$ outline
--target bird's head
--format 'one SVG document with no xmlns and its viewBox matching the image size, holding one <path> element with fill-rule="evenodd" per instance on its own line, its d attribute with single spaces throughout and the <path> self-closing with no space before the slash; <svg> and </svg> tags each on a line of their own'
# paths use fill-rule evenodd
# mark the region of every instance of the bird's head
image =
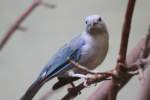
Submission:
<svg viewBox="0 0 150 100">
<path fill-rule="evenodd" d="M 86 32 L 92 35 L 93 34 L 98 34 L 107 33 L 107 29 L 104 22 L 100 16 L 98 15 L 92 15 L 90 16 L 89 16 L 85 18 L 86 28 Z"/>
</svg>

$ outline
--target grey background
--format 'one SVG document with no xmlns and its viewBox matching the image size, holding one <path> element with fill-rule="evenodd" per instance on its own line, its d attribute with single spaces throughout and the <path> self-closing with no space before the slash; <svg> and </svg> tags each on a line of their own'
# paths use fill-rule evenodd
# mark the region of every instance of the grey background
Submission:
<svg viewBox="0 0 150 100">
<path fill-rule="evenodd" d="M 75 36 L 79 34 L 83 31 L 85 26 L 84 19 L 87 15 L 97 14 L 101 15 L 107 25 L 109 31 L 110 37 L 110 45 L 108 54 L 105 60 L 101 66 L 96 70 L 104 71 L 112 68 L 115 64 L 119 47 L 120 41 L 120 34 L 123 21 L 123 18 L 128 0 L 45 0 L 45 1 L 56 5 L 56 9 L 48 9 L 40 5 L 22 24 L 23 27 L 27 27 L 27 31 L 24 32 L 17 30 L 2 51 L 0 51 L 0 100 L 15 100 L 19 99 L 31 83 L 34 81 L 44 65 L 48 62 L 49 58 L 58 50 L 58 48 L 71 39 Z M 131 50 L 138 40 L 147 32 L 148 26 L 150 22 L 150 15 L 149 11 L 150 7 L 150 0 L 137 0 L 133 20 L 132 27 L 129 44 L 129 50 Z M 6 32 L 12 24 L 23 11 L 31 4 L 32 0 L 0 0 L 0 41 Z M 136 100 L 136 96 L 138 95 L 138 91 L 140 87 L 140 83 L 137 77 L 135 77 L 120 92 L 116 100 Z M 93 85 L 83 91 L 75 100 L 85 100 L 97 87 Z M 44 86 L 36 96 L 35 99 L 36 100 L 48 91 L 49 91 L 53 83 L 57 81 L 54 79 Z M 51 100 L 58 100 L 66 93 L 66 89 L 64 88 L 55 93 L 51 98 Z"/>
</svg>

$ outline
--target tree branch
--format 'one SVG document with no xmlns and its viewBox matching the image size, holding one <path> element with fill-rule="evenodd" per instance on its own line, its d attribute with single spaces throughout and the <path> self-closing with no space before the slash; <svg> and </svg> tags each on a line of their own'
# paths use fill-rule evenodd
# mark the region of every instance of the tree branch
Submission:
<svg viewBox="0 0 150 100">
<path fill-rule="evenodd" d="M 144 71 L 144 77 L 145 75 L 144 80 L 145 78 L 143 85 L 142 83 L 141 87 L 137 100 L 149 100 L 150 98 L 150 94 L 149 96 L 150 90 L 150 86 L 149 88 L 150 84 L 150 77 L 149 79 L 150 73 L 150 24 L 149 27 L 148 33 L 146 37 L 147 37 L 145 41 L 145 48 L 144 46 L 145 50 L 144 49 L 145 53 L 143 54 L 143 58 L 147 57 L 146 61 L 147 59 L 147 64 L 146 62 L 144 67 L 148 68 Z"/>
<path fill-rule="evenodd" d="M 2 50 L 4 46 L 10 38 L 14 33 L 16 30 L 20 28 L 20 24 L 34 11 L 36 7 L 37 7 L 41 4 L 45 6 L 50 8 L 54 8 L 56 6 L 54 5 L 42 2 L 42 0 L 33 0 L 33 3 L 29 6 L 27 10 L 22 13 L 20 17 L 18 17 L 18 18 L 6 33 L 6 34 L 2 40 L 0 42 L 0 50 Z"/>
<path fill-rule="evenodd" d="M 132 17 L 135 5 L 136 1 L 137 0 L 128 0 L 128 3 L 126 12 L 123 26 L 122 31 L 121 41 L 119 53 L 119 57 L 118 61 L 122 63 L 125 63 L 126 58 L 126 54 L 128 45 L 128 41 L 131 25 Z"/>
<path fill-rule="evenodd" d="M 143 50 L 144 46 L 145 48 L 145 44 L 146 42 L 145 41 L 149 38 L 145 37 L 141 39 L 133 49 L 132 49 L 130 53 L 128 53 L 127 58 L 127 65 L 129 66 L 126 66 L 128 70 L 129 67 L 129 71 L 131 69 L 134 71 L 138 70 L 138 67 L 136 67 L 141 65 L 139 62 L 137 66 L 132 65 L 134 64 L 140 59 L 140 55 Z M 113 81 L 111 80 L 107 80 L 109 81 L 105 81 L 101 84 L 99 86 L 89 97 L 88 100 L 108 100 L 108 99 L 110 88 L 112 88 Z M 118 79 L 118 81 L 120 85 L 116 86 L 118 87 L 114 89 L 116 89 L 116 93 L 117 95 L 120 90 L 121 89 L 129 82 L 132 77 L 134 75 L 132 75 L 127 72 L 122 75 L 124 76 L 120 76 L 123 78 Z M 150 52 L 146 54 L 149 56 L 144 60 L 144 62 L 145 64 L 149 63 L 150 65 Z M 150 39 L 149 42 L 148 47 L 150 47 Z M 144 100 L 146 99 L 137 99 L 140 100 Z M 148 76 L 147 76 L 145 77 L 150 77 Z M 145 100 L 149 100 L 150 99 L 148 99 Z M 148 95 L 149 97 L 149 94 Z"/>
<path fill-rule="evenodd" d="M 20 25 L 29 15 L 29 13 L 30 15 L 32 11 L 40 4 L 42 0 L 33 0 L 33 2 L 26 11 L 22 13 L 22 14 L 14 23 L 6 33 L 6 34 L 0 43 L 0 50 L 2 50 L 2 49 L 11 36 L 13 35 L 16 30 Z"/>
<path fill-rule="evenodd" d="M 84 82 L 83 82 L 77 86 L 76 87 L 71 89 L 68 93 L 69 94 L 67 94 L 60 100 L 71 100 L 69 99 L 76 97 L 79 93 L 80 95 L 80 91 L 85 88 L 87 87 L 85 86 Z M 102 81 L 107 80 L 109 79 L 106 79 L 110 77 L 110 75 L 108 74 L 98 74 L 95 78 L 94 74 L 93 77 L 89 78 L 89 80 L 87 80 L 86 85 L 88 86 L 92 84 L 95 84 Z"/>
<path fill-rule="evenodd" d="M 145 78 L 144 83 L 141 84 L 140 91 L 138 97 L 137 96 L 136 100 L 149 100 L 150 98 L 150 94 L 149 96 L 150 90 L 150 77 L 149 79 L 150 73 L 150 62 L 145 66 L 149 67 L 144 71 L 144 80 Z"/>
<path fill-rule="evenodd" d="M 132 49 L 130 53 L 129 52 L 126 61 L 127 59 L 127 70 L 132 71 L 130 70 L 134 71 L 138 70 L 138 66 L 140 66 L 144 64 L 144 65 L 147 69 L 150 69 L 149 67 L 147 68 L 146 66 L 149 66 L 150 64 L 150 30 L 149 33 L 137 43 L 137 45 Z M 113 83 L 112 80 L 108 80 L 110 81 L 104 81 L 102 85 L 101 83 L 98 88 L 89 96 L 88 100 L 108 100 L 108 97 L 110 89 L 111 88 Z M 116 89 L 115 87 L 116 91 L 115 89 L 116 94 L 125 86 L 132 77 L 134 75 L 132 75 L 127 72 L 129 71 L 125 72 L 123 76 L 121 76 L 122 78 L 118 80 L 120 84 Z M 142 89 L 142 91 L 145 91 L 145 92 L 140 92 L 141 94 L 138 100 L 150 100 L 148 99 L 142 99 L 144 98 L 148 98 L 149 96 L 149 92 L 145 93 L 147 92 L 146 91 L 150 91 L 149 86 L 150 82 L 148 78 L 149 77 L 148 74 L 146 74 L 146 82 L 144 86 L 145 88 Z M 143 62 L 139 63 L 137 63 L 139 59 L 141 59 L 140 54 L 141 56 L 141 52 L 143 52 L 142 55 L 143 53 L 142 57 Z M 137 64 L 135 67 L 134 64 Z M 146 58 L 143 57 L 146 56 Z M 147 52 L 148 50 L 149 52 Z M 147 73 L 149 72 L 145 72 Z M 143 88 L 143 85 L 142 86 Z"/>
<path fill-rule="evenodd" d="M 109 91 L 110 91 L 108 96 L 107 99 L 110 100 L 116 100 L 116 96 L 118 92 L 119 88 L 120 90 L 120 85 L 124 85 L 120 83 L 124 83 L 124 80 L 121 79 L 124 78 L 126 79 L 127 78 L 125 73 L 127 72 L 127 68 L 125 68 L 126 56 L 127 49 L 128 45 L 128 41 L 130 29 L 132 17 L 135 4 L 136 0 L 129 0 L 125 16 L 125 18 L 122 31 L 122 35 L 121 39 L 120 50 L 118 56 L 119 54 L 119 58 L 117 60 L 117 64 L 115 69 L 113 73 L 112 71 L 112 74 L 113 78 L 111 84 L 109 85 L 111 85 L 109 89 Z M 69 92 L 64 98 L 66 99 L 64 100 L 69 100 L 71 96 L 74 97 L 77 95 L 77 92 L 76 95 L 72 92 Z M 82 88 L 83 90 L 83 86 L 80 90 L 80 92 Z M 100 79 L 95 79 L 98 80 Z M 102 79 L 101 81 L 103 81 Z M 67 97 L 69 98 L 66 98 Z"/>
</svg>

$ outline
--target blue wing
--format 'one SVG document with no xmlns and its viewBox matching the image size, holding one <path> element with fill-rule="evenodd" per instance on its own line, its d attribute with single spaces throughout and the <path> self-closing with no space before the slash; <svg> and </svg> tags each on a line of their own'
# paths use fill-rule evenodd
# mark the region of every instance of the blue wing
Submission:
<svg viewBox="0 0 150 100">
<path fill-rule="evenodd" d="M 45 67 L 42 71 L 39 77 L 39 78 L 43 77 L 44 74 L 44 79 L 46 76 L 47 80 L 48 80 L 56 76 L 61 73 L 65 72 L 66 71 L 72 67 L 70 63 L 68 61 L 68 57 L 78 62 L 80 58 L 81 54 L 81 48 L 85 43 L 85 41 L 80 37 L 82 36 L 79 36 L 75 38 L 71 41 L 69 42 L 71 43 L 66 44 L 60 49 L 59 50 L 50 61 Z"/>
</svg>

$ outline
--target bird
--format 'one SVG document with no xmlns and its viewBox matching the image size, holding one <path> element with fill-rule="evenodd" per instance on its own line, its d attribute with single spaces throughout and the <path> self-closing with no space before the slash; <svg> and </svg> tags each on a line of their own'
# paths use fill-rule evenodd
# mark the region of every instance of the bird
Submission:
<svg viewBox="0 0 150 100">
<path fill-rule="evenodd" d="M 44 84 L 50 80 L 56 77 L 58 78 L 58 82 L 57 82 L 53 85 L 52 89 L 55 90 L 63 86 L 79 79 L 85 76 L 86 76 L 87 72 L 76 67 L 71 63 L 70 63 L 68 59 L 70 59 L 74 61 L 83 66 L 89 70 L 93 70 L 101 64 L 105 58 L 107 54 L 109 46 L 109 33 L 108 33 L 106 25 L 104 21 L 100 15 L 90 15 L 85 18 L 85 27 L 82 33 L 77 36 L 71 40 L 59 49 L 45 66 L 37 78 L 31 85 L 27 90 L 20 100 L 32 100 L 32 99 Z"/>
</svg>

